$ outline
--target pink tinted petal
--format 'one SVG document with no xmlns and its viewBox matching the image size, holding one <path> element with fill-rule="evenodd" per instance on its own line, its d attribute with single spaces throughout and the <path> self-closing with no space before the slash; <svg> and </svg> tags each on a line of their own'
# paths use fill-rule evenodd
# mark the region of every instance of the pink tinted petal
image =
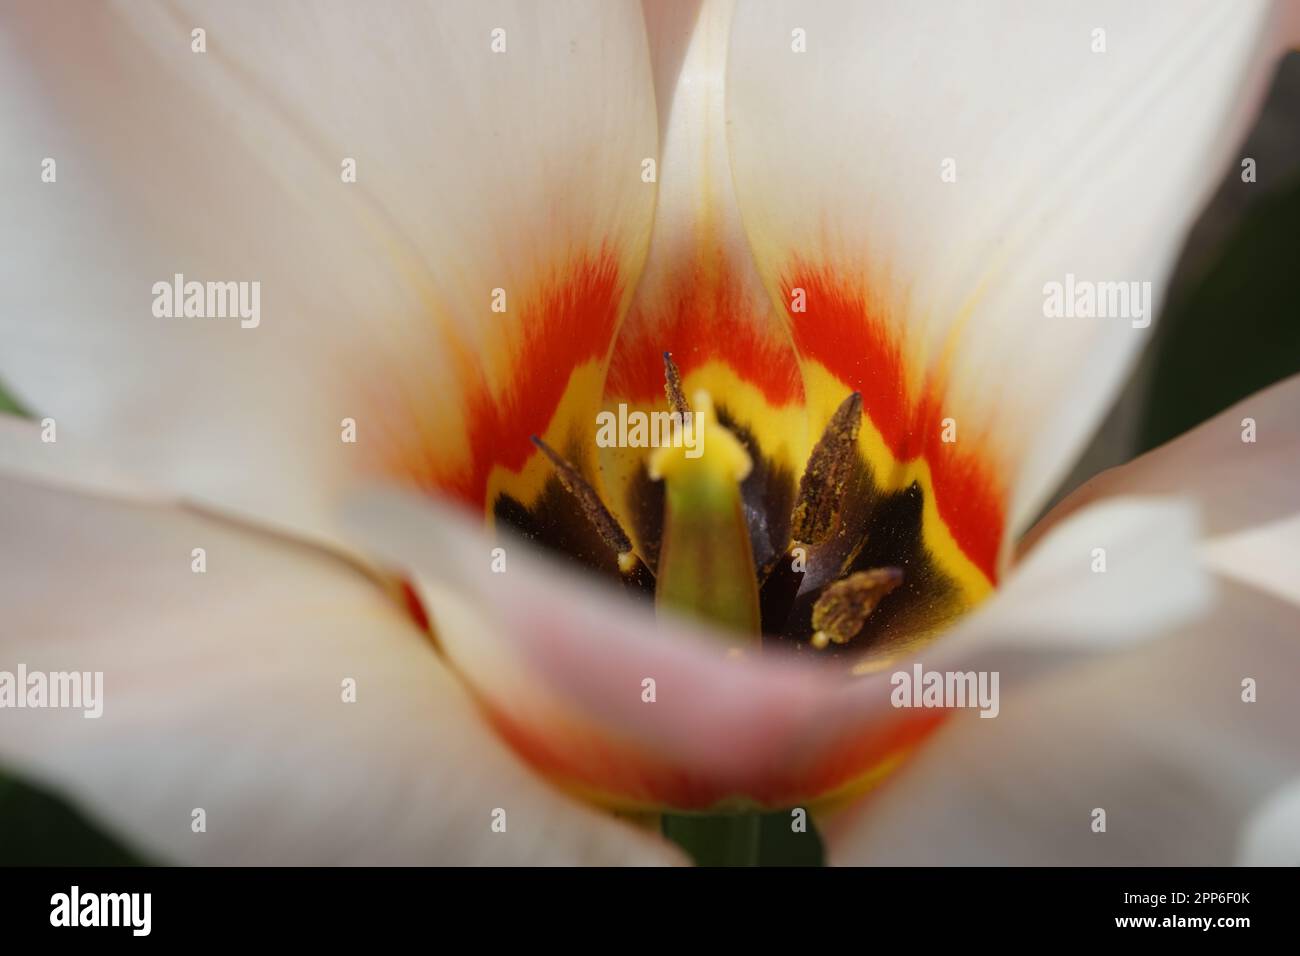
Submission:
<svg viewBox="0 0 1300 956">
<path fill-rule="evenodd" d="M 381 491 L 358 502 L 350 520 L 359 541 L 420 582 L 443 650 L 485 704 L 499 730 L 538 768 L 575 789 L 621 804 L 705 809 L 723 804 L 752 803 L 775 807 L 839 795 L 869 783 L 946 717 L 943 710 L 897 709 L 890 703 L 891 675 L 885 671 L 853 678 L 806 660 L 768 655 L 727 658 L 723 643 L 691 623 L 658 619 L 615 587 L 605 591 L 558 569 L 515 538 L 490 541 L 467 517 L 427 501 Z M 977 628 L 978 613 L 946 654 L 942 643 L 934 648 L 938 658 L 957 664 L 1003 653 L 1007 670 L 1038 671 L 1074 655 L 1104 650 L 1073 640 L 1035 645 L 1027 639 L 1042 622 L 1043 605 L 1030 603 L 1006 634 Z M 1109 592 L 1112 617 L 1166 565 L 1166 551 L 1140 552 L 1134 547 L 1133 580 Z M 1157 601 L 1158 612 L 1128 628 L 1116 626 L 1115 645 L 1137 639 L 1156 621 L 1177 611 Z M 1077 548 L 1045 549 L 1043 561 L 1070 562 Z M 1136 540 L 1159 540 L 1151 524 L 1136 525 Z M 646 701 L 647 680 L 653 680 L 654 703 Z M 1039 567 L 1038 581 L 1054 574 Z"/>
</svg>

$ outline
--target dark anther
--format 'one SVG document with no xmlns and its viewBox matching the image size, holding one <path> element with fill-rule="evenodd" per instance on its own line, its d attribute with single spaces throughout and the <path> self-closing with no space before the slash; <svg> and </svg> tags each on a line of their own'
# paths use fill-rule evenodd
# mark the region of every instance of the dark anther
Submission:
<svg viewBox="0 0 1300 956">
<path fill-rule="evenodd" d="M 886 567 L 857 572 L 828 586 L 815 603 L 812 615 L 813 630 L 812 645 L 820 650 L 830 643 L 845 644 L 858 634 L 869 616 L 883 598 L 898 587 L 903 582 L 903 570 L 896 567 Z"/>
<path fill-rule="evenodd" d="M 532 436 L 532 442 L 539 448 L 552 464 L 562 485 L 578 502 L 587 518 L 605 542 L 620 556 L 632 552 L 632 543 L 617 521 L 604 505 L 596 491 L 581 475 L 576 468 L 556 452 L 538 436 Z"/>
<path fill-rule="evenodd" d="M 669 352 L 665 351 L 663 356 L 665 371 L 665 392 L 672 412 L 682 414 L 688 413 L 690 409 L 684 394 L 679 372 Z"/>
<path fill-rule="evenodd" d="M 791 519 L 791 538 L 795 543 L 818 544 L 829 538 L 837 526 L 854 459 L 857 439 L 862 417 L 862 402 L 860 393 L 854 392 L 840 404 L 814 448 L 800 482 L 798 498 Z"/>
</svg>

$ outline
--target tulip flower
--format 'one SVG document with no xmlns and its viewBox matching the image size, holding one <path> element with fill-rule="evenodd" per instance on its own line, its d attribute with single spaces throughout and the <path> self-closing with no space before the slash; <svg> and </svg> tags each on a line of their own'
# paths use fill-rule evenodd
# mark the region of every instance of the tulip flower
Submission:
<svg viewBox="0 0 1300 956">
<path fill-rule="evenodd" d="M 1 712 L 0 762 L 54 790 L 151 859 L 208 863 L 675 863 L 713 847 L 727 863 L 759 860 L 758 814 L 817 826 L 834 863 L 1218 863 L 1268 860 L 1296 849 L 1300 379 L 1274 385 L 1172 443 L 1096 478 L 1038 518 L 1143 348 L 1183 235 L 1247 129 L 1277 54 L 1295 34 L 1294 7 L 1257 2 L 1037 3 L 332 3 L 11 5 L 0 22 L 0 129 L 4 129 L 0 378 L 31 414 L 0 426 L 1 670 L 103 672 L 102 715 L 38 707 Z M 988 708 L 924 703 L 929 674 L 978 676 Z M 655 416 L 699 429 L 699 450 L 631 438 Z"/>
</svg>

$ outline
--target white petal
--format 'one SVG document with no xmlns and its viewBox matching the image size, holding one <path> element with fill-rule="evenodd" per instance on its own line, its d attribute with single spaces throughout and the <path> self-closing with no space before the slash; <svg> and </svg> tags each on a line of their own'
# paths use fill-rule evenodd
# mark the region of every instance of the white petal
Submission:
<svg viewBox="0 0 1300 956">
<path fill-rule="evenodd" d="M 0 473 L 35 483 L 63 487 L 85 493 L 110 495 L 114 497 L 161 502 L 173 497 L 167 489 L 149 481 L 147 477 L 125 471 L 93 455 L 87 455 L 84 443 L 79 443 L 60 430 L 57 420 L 45 419 L 38 421 L 0 413 Z"/>
<path fill-rule="evenodd" d="M 5 709 L 0 756 L 9 769 L 53 787 L 152 859 L 210 864 L 465 863 L 652 863 L 681 859 L 658 838 L 627 827 L 554 791 L 508 754 L 423 636 L 377 585 L 335 557 L 178 511 L 104 502 L 5 479 L 0 490 L 0 515 L 7 541 L 0 558 L 4 613 L 0 626 L 0 670 L 103 672 L 103 713 L 96 719 L 68 709 Z M 206 573 L 193 573 L 191 548 L 206 548 Z M 206 833 L 191 832 L 192 812 L 206 811 Z M 343 702 L 344 680 L 356 680 L 356 703 Z M 505 810 L 506 832 L 491 829 L 496 809 Z"/>
<path fill-rule="evenodd" d="M 1279 789 L 1251 815 L 1241 839 L 1236 863 L 1243 865 L 1276 866 L 1300 866 L 1300 779 L 1296 779 Z"/>
<path fill-rule="evenodd" d="M 6 255 L 0 263 L 0 376 L 37 414 L 56 417 L 68 442 L 81 443 L 203 500 L 328 538 L 325 503 L 358 473 L 380 473 L 423 484 L 482 484 L 494 459 L 476 460 L 465 433 L 498 410 L 524 418 L 520 448 L 488 447 L 491 454 L 531 453 L 528 431 L 542 432 L 555 409 L 513 372 L 547 340 L 569 349 L 537 373 L 561 390 L 578 358 L 603 361 L 647 242 L 655 192 L 640 180 L 640 159 L 655 152 L 655 114 L 642 15 L 635 3 L 400 4 L 373 10 L 351 3 L 237 3 L 178 5 L 134 2 L 72 9 L 28 3 L 10 11 L 0 43 L 0 123 L 7 132 L 0 168 Z M 241 329 L 241 319 L 155 318 L 153 285 L 181 273 L 188 281 L 260 281 L 260 325 Z M 590 273 L 609 278 L 608 298 L 587 327 L 565 291 Z M 207 53 L 192 53 L 191 29 L 205 28 Z M 42 158 L 57 161 L 57 182 L 41 182 Z M 345 417 L 356 420 L 357 444 L 340 441 Z M 343 181 L 345 158 L 357 161 L 356 183 Z M 497 288 L 506 291 L 505 314 L 490 309 Z M 496 28 L 504 30 L 505 53 L 492 52 Z"/>
<path fill-rule="evenodd" d="M 1170 498 L 1117 497 L 1104 499 L 1062 521 L 1010 574 L 1004 586 L 923 654 L 923 659 L 969 665 L 977 654 L 1005 662 L 1008 652 L 1019 649 L 1036 654 L 1093 654 L 1110 651 L 1165 633 L 1170 627 L 1195 620 L 1208 609 L 1215 584 L 1195 556 L 1200 526 L 1193 504 Z"/>
<path fill-rule="evenodd" d="M 1300 376 L 1294 376 L 1248 397 L 1184 435 L 1126 465 L 1103 472 L 1076 490 L 1040 521 L 1026 538 L 1022 549 L 1032 551 L 1038 538 L 1066 516 L 1098 499 L 1118 495 L 1180 495 L 1195 503 L 1205 523 L 1205 539 L 1200 546 L 1202 560 L 1220 574 L 1266 590 L 1300 605 L 1300 483 L 1295 480 L 1300 460 Z"/>
<path fill-rule="evenodd" d="M 1027 865 L 1223 865 L 1235 862 L 1252 813 L 1293 777 L 1300 758 L 1300 705 L 1293 691 L 1300 679 L 1300 645 L 1295 641 L 1295 609 L 1263 593 L 1227 584 L 1210 615 L 1128 654 L 1116 655 L 1002 696 L 998 718 L 958 720 L 937 734 L 910 763 L 854 808 L 829 822 L 830 857 L 834 862 L 862 864 Z M 1258 701 L 1243 702 L 1243 679 L 1257 680 Z M 1105 810 L 1106 832 L 1092 831 L 1096 809 Z"/>
<path fill-rule="evenodd" d="M 1163 634 L 1159 640 L 1011 690 L 997 719 L 958 721 L 932 739 L 912 764 L 832 825 L 833 856 L 842 861 L 887 863 L 1200 864 L 1279 861 L 1294 853 L 1295 793 L 1282 791 L 1300 760 L 1300 705 L 1293 690 L 1300 680 L 1295 542 L 1300 489 L 1293 477 L 1300 454 L 1300 425 L 1295 417 L 1300 376 L 1256 394 L 1172 443 L 1091 481 L 1050 513 L 1027 542 L 1028 553 L 1003 590 L 935 651 L 937 655 L 990 645 L 979 665 L 989 669 L 1024 664 L 1003 654 L 1009 635 L 1036 636 L 1040 646 L 1107 646 L 1125 617 Z M 1183 505 L 1200 513 L 1205 536 L 1199 541 L 1154 525 L 1123 520 L 1126 496 L 1176 493 Z M 1143 556 L 1142 573 L 1131 580 L 1112 545 L 1106 575 L 1045 575 L 1070 539 L 1085 548 L 1090 542 L 1126 541 L 1117 552 Z M 1221 578 L 1209 606 L 1192 561 Z M 1106 810 L 1107 832 L 1091 830 L 1094 809 Z M 1245 417 L 1255 418 L 1255 443 L 1242 442 Z M 1110 513 L 1119 521 L 1098 525 L 1094 517 Z M 1243 700 L 1248 678 L 1258 699 Z M 1205 614 L 1188 621 L 1186 613 L 1205 607 Z"/>
<path fill-rule="evenodd" d="M 1201 546 L 1202 559 L 1220 575 L 1253 585 L 1300 606 L 1300 511 L 1273 523 L 1205 542 Z"/>
<path fill-rule="evenodd" d="M 864 393 L 882 373 L 873 356 L 851 352 L 846 337 L 828 334 L 831 295 L 843 293 L 837 306 L 900 350 L 907 369 L 902 390 L 867 402 L 868 416 L 900 416 L 927 434 L 906 436 L 910 450 L 924 446 L 939 415 L 956 419 L 961 449 L 978 448 L 1005 480 L 1010 530 L 1022 530 L 1100 417 L 1149 331 L 1124 318 L 1045 318 L 1045 285 L 1070 275 L 1092 282 L 1149 282 L 1157 302 L 1186 229 L 1249 121 L 1271 63 L 1259 51 L 1276 46 L 1272 14 L 1266 2 L 1111 2 L 1074 6 L 1010 0 L 996 3 L 948 4 L 753 2 L 738 7 L 729 64 L 728 115 L 736 190 L 761 271 L 774 296 L 809 268 L 829 268 L 829 286 L 810 290 L 806 315 L 792 314 L 797 348 L 821 337 L 820 360 L 837 364 Z M 1105 52 L 1092 52 L 1098 28 L 1105 31 Z M 941 178 L 947 160 L 955 162 L 956 181 Z M 796 52 L 796 30 L 806 31 L 806 52 Z"/>
</svg>

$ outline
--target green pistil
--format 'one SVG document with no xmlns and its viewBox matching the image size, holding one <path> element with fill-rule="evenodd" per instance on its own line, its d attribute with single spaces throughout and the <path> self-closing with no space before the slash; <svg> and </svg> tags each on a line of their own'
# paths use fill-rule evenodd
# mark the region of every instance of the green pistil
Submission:
<svg viewBox="0 0 1300 956">
<path fill-rule="evenodd" d="M 662 448 L 652 457 L 650 468 L 651 477 L 665 482 L 665 512 L 656 583 L 656 606 L 704 620 L 720 628 L 735 646 L 757 648 L 761 635 L 758 585 L 739 484 L 750 471 L 751 460 L 741 443 L 716 421 L 708 395 L 700 392 L 695 398 L 696 434 L 701 436 L 694 458 L 687 448 Z"/>
<path fill-rule="evenodd" d="M 734 647 L 758 649 L 761 639 L 759 592 L 739 485 L 753 464 L 740 442 L 716 421 L 708 395 L 700 392 L 694 399 L 694 411 L 687 411 L 676 369 L 669 355 L 665 354 L 667 391 L 675 412 L 702 416 L 696 423 L 703 453 L 692 459 L 684 449 L 663 448 L 651 459 L 650 476 L 666 482 L 664 528 L 658 564 L 655 597 L 657 607 L 692 616 L 717 626 Z M 754 813 L 733 814 L 664 814 L 662 832 L 689 852 L 697 864 L 709 866 L 753 866 L 759 863 L 762 816 Z"/>
</svg>

